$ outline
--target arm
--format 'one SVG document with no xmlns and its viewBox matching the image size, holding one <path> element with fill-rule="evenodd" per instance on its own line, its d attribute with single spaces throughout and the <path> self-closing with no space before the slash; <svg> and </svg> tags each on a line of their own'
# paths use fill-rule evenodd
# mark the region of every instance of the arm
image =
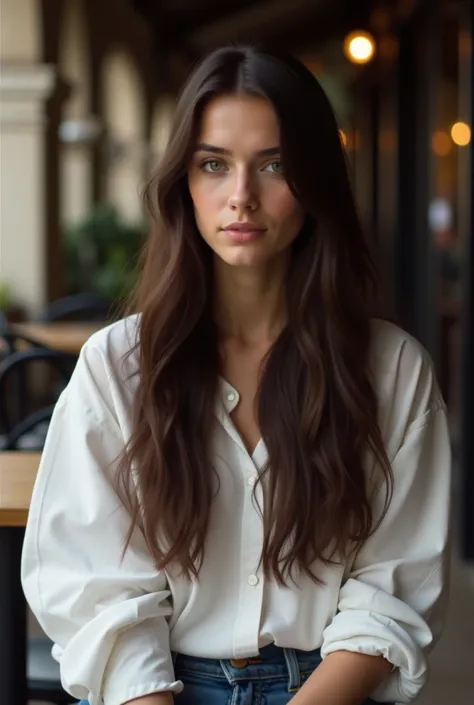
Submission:
<svg viewBox="0 0 474 705">
<path fill-rule="evenodd" d="M 113 481 L 117 458 L 123 448 L 124 437 L 116 417 L 114 403 L 110 390 L 113 383 L 98 350 L 86 345 L 68 387 L 57 404 L 50 427 L 32 499 L 23 552 L 22 579 L 27 599 L 47 635 L 55 642 L 53 653 L 59 662 L 63 685 L 75 698 L 88 700 L 93 705 L 119 705 L 142 696 L 168 691 L 180 692 L 182 684 L 175 681 L 169 646 L 169 631 L 167 619 L 171 613 L 166 577 L 155 569 L 141 532 L 135 531 L 129 549 L 122 560 L 124 538 L 130 525 L 130 517 L 116 495 Z M 171 698 L 159 695 L 162 705 Z"/>
<path fill-rule="evenodd" d="M 295 705 L 314 705 L 318 703 L 325 705 L 360 705 L 367 697 L 388 675 L 393 667 L 385 658 L 344 651 L 330 653 L 315 671 L 291 702 Z"/>
<path fill-rule="evenodd" d="M 302 689 L 298 705 L 320 704 L 357 705 L 370 695 L 380 701 L 411 702 L 426 682 L 427 670 L 424 653 L 439 634 L 443 615 L 448 553 L 450 477 L 450 447 L 444 406 L 436 405 L 410 424 L 401 447 L 392 463 L 395 481 L 394 493 L 390 507 L 381 524 L 358 552 L 349 575 L 341 590 L 337 614 L 324 633 L 322 655 L 325 660 Z M 375 499 L 375 515 L 381 512 L 384 496 L 380 490 Z M 344 652 L 363 655 L 372 660 L 357 661 Z M 389 674 L 380 656 L 395 667 Z M 357 664 L 363 666 L 358 673 Z"/>
</svg>

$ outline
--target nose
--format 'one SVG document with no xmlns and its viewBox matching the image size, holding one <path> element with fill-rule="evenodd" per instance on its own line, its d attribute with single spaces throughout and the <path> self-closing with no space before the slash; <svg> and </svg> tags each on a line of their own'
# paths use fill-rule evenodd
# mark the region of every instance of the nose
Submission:
<svg viewBox="0 0 474 705">
<path fill-rule="evenodd" d="M 249 172 L 242 172 L 237 174 L 232 183 L 231 193 L 230 193 L 228 202 L 229 206 L 232 211 L 248 210 L 253 211 L 258 207 L 258 197 L 255 186 Z"/>
</svg>

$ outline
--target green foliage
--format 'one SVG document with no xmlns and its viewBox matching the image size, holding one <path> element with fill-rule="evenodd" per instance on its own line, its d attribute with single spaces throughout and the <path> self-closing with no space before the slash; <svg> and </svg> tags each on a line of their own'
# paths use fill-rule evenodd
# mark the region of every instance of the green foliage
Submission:
<svg viewBox="0 0 474 705">
<path fill-rule="evenodd" d="M 135 284 L 137 259 L 145 238 L 145 228 L 139 225 L 133 226 L 126 223 L 121 219 L 116 208 L 108 204 L 98 204 L 84 220 L 65 229 L 64 238 L 66 261 L 68 294 L 83 291 L 94 292 L 111 301 L 118 301 L 128 296 Z"/>
<path fill-rule="evenodd" d="M 9 283 L 4 281 L 0 281 L 0 311 L 5 312 L 11 308 L 13 304 L 12 297 L 12 292 L 11 287 Z"/>
</svg>

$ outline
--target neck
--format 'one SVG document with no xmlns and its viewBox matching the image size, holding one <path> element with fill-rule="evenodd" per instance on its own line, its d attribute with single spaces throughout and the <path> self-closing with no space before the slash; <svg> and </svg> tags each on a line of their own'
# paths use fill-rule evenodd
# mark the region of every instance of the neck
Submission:
<svg viewBox="0 0 474 705">
<path fill-rule="evenodd" d="M 215 293 L 215 313 L 218 326 L 223 340 L 232 339 L 246 346 L 257 345 L 274 342 L 284 324 L 286 315 L 285 292 L 285 283 L 287 267 L 287 261 L 282 258 L 264 268 L 234 267 L 227 265 L 221 260 L 215 262 L 214 271 Z"/>
</svg>

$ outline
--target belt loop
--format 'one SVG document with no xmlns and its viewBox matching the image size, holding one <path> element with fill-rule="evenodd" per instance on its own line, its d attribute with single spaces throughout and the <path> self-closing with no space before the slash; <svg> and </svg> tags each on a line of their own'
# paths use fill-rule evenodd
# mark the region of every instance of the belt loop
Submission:
<svg viewBox="0 0 474 705">
<path fill-rule="evenodd" d="M 223 672 L 228 681 L 229 685 L 235 685 L 235 681 L 233 675 L 229 669 L 230 661 L 229 659 L 220 659 L 219 661 Z"/>
<path fill-rule="evenodd" d="M 301 685 L 300 672 L 299 664 L 297 658 L 295 650 L 291 648 L 283 648 L 283 652 L 285 659 L 288 671 L 289 680 L 288 681 L 288 692 L 294 692 L 298 691 Z"/>
</svg>

